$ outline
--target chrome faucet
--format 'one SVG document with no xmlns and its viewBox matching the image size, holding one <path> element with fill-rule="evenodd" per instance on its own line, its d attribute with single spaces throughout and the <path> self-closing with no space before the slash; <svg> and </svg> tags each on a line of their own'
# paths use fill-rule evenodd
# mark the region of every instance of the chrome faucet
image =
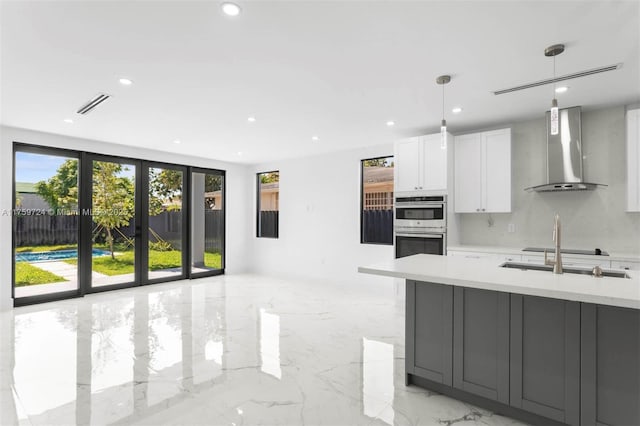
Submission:
<svg viewBox="0 0 640 426">
<path fill-rule="evenodd" d="M 545 248 L 544 255 L 544 261 L 545 265 L 553 266 L 553 274 L 561 274 L 563 273 L 561 253 L 561 232 L 560 219 L 559 214 L 556 213 L 554 220 L 553 236 L 553 240 L 555 243 L 555 255 L 554 259 L 550 260 L 547 257 L 547 251 Z"/>
</svg>

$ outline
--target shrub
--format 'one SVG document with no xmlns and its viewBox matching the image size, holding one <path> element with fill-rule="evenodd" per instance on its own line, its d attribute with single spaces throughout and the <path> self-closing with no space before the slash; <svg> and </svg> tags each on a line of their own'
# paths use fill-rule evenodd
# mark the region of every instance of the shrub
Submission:
<svg viewBox="0 0 640 426">
<path fill-rule="evenodd" d="M 150 242 L 149 245 L 150 250 L 152 250 L 162 252 L 172 251 L 173 249 L 172 245 L 169 242 L 161 240 L 162 241 Z"/>
</svg>

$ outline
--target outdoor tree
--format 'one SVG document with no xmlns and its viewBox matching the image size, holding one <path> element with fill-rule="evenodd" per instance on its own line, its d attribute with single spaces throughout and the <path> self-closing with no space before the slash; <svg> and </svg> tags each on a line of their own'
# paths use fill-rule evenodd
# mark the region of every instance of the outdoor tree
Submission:
<svg viewBox="0 0 640 426">
<path fill-rule="evenodd" d="M 392 160 L 391 162 L 389 158 L 375 158 L 377 159 L 372 159 L 364 160 L 364 166 L 367 167 L 394 167 L 394 163 Z"/>
<path fill-rule="evenodd" d="M 149 215 L 156 215 L 160 213 L 164 210 L 176 210 L 181 208 L 182 199 L 183 173 L 178 170 L 149 168 Z"/>
<path fill-rule="evenodd" d="M 121 164 L 110 162 L 99 162 L 94 162 L 93 179 L 93 204 L 92 209 L 93 221 L 104 229 L 106 233 L 106 240 L 108 244 L 112 259 L 115 259 L 114 250 L 114 232 L 117 228 L 128 225 L 130 220 L 134 215 L 135 210 L 134 187 L 132 180 L 126 177 L 117 175 L 124 169 Z"/>
<path fill-rule="evenodd" d="M 58 167 L 56 174 L 46 181 L 40 181 L 35 184 L 36 191 L 48 204 L 50 208 L 55 210 L 62 209 L 77 209 L 78 205 L 78 159 L 68 159 Z"/>
<path fill-rule="evenodd" d="M 261 184 L 263 184 L 279 182 L 279 172 L 271 172 L 267 173 L 262 173 L 260 176 L 260 180 Z"/>
<path fill-rule="evenodd" d="M 223 176 L 219 175 L 205 174 L 205 192 L 211 192 L 220 191 L 222 188 L 222 177 Z"/>
</svg>

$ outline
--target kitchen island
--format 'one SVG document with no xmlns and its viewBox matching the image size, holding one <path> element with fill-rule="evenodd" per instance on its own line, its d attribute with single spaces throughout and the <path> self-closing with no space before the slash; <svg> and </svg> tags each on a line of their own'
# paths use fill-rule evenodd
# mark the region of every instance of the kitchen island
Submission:
<svg viewBox="0 0 640 426">
<path fill-rule="evenodd" d="M 640 425 L 640 280 L 637 272 L 629 271 L 629 278 L 596 277 L 576 274 L 555 275 L 549 272 L 503 268 L 495 260 L 471 259 L 420 254 L 375 265 L 359 267 L 360 272 L 406 279 L 406 383 L 425 387 L 534 424 L 607 425 Z"/>
</svg>

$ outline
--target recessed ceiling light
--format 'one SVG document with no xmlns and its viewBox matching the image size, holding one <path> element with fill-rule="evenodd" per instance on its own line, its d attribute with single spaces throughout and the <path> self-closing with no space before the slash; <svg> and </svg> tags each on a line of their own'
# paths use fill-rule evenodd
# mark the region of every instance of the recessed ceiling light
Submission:
<svg viewBox="0 0 640 426">
<path fill-rule="evenodd" d="M 319 137 L 315 135 L 310 138 L 314 141 L 319 141 Z"/>
<path fill-rule="evenodd" d="M 133 81 L 127 78 L 120 78 L 119 80 L 120 84 L 127 86 L 128 86 L 133 84 Z"/>
<path fill-rule="evenodd" d="M 172 142 L 175 144 L 181 144 L 181 140 L 180 140 L 177 139 Z"/>
<path fill-rule="evenodd" d="M 241 13 L 241 9 L 237 4 L 229 2 L 224 2 L 226 3 L 222 3 L 221 7 L 223 12 L 224 13 L 228 16 L 237 16 Z"/>
<path fill-rule="evenodd" d="M 237 154 L 238 156 L 242 156 L 243 155 L 242 151 L 238 151 Z"/>
<path fill-rule="evenodd" d="M 248 122 L 252 122 L 252 123 L 256 121 L 256 118 L 253 116 L 251 116 L 247 118 Z"/>
<path fill-rule="evenodd" d="M 387 121 L 386 124 L 388 127 L 391 127 L 395 125 L 395 122 L 391 120 L 389 121 Z"/>
<path fill-rule="evenodd" d="M 73 122 L 73 120 L 71 119 L 65 119 L 63 120 L 65 123 L 72 124 Z"/>
<path fill-rule="evenodd" d="M 460 107 L 454 107 L 452 110 L 453 113 L 457 114 L 461 112 L 462 112 L 463 109 Z"/>
<path fill-rule="evenodd" d="M 562 87 L 557 87 L 555 90 L 556 93 L 564 93 L 568 91 L 568 87 L 566 86 L 560 86 Z"/>
</svg>

